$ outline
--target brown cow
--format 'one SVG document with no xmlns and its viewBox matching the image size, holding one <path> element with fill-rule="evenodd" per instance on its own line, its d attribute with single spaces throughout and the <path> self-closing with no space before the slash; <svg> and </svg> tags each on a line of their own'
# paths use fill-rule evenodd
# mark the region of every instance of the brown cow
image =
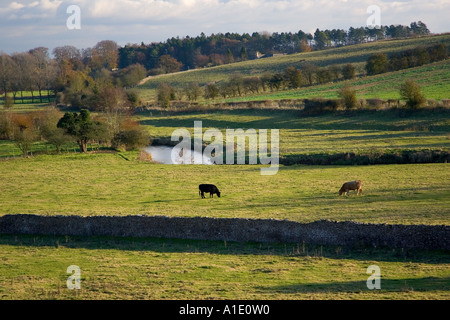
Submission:
<svg viewBox="0 0 450 320">
<path fill-rule="evenodd" d="M 360 180 L 356 180 L 356 181 L 345 182 L 339 191 L 339 193 L 340 197 L 343 193 L 347 193 L 347 197 L 349 195 L 349 191 L 352 190 L 356 190 L 356 195 L 358 195 L 358 193 L 362 194 L 362 190 L 361 185 L 362 187 L 362 183 Z"/>
</svg>

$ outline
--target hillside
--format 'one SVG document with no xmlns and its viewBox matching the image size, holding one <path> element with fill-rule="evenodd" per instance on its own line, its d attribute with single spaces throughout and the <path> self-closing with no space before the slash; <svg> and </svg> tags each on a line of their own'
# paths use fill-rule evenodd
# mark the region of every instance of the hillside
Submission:
<svg viewBox="0 0 450 320">
<path fill-rule="evenodd" d="M 356 92 L 358 98 L 371 99 L 400 99 L 399 88 L 400 84 L 406 79 L 414 79 L 421 87 L 426 98 L 435 100 L 450 99 L 450 60 L 446 60 L 440 62 L 424 65 L 420 67 L 406 69 L 398 71 L 385 73 L 373 76 L 365 76 L 346 81 Z M 329 99 L 334 99 L 338 98 L 338 92 L 343 86 L 344 81 L 299 88 L 294 90 L 285 90 L 273 92 L 266 92 L 256 95 L 248 95 L 244 97 L 239 97 L 227 99 L 228 102 L 243 101 L 269 100 L 292 99 L 304 99 L 318 97 Z"/>
<path fill-rule="evenodd" d="M 271 73 L 280 72 L 291 66 L 301 69 L 302 65 L 308 62 L 313 63 L 321 67 L 335 65 L 341 67 L 348 63 L 352 63 L 356 68 L 357 75 L 363 75 L 365 63 L 368 57 L 373 54 L 382 52 L 388 54 L 405 50 L 411 49 L 420 45 L 426 46 L 438 43 L 450 44 L 450 34 L 444 34 L 432 36 L 400 40 L 388 40 L 318 51 L 273 57 L 256 60 L 252 60 L 207 68 L 191 70 L 186 72 L 181 72 L 150 77 L 146 79 L 136 88 L 140 93 L 144 101 L 149 101 L 154 100 L 156 96 L 156 89 L 160 83 L 167 83 L 176 88 L 182 88 L 191 83 L 197 83 L 201 86 L 211 82 L 218 82 L 229 79 L 234 73 L 239 73 L 245 76 L 252 75 L 261 75 L 265 73 Z M 319 87 L 313 86 L 311 90 L 319 89 Z M 428 98 L 441 99 L 437 96 Z M 428 66 L 423 66 L 419 68 L 425 68 Z M 374 97 L 374 95 L 369 95 L 369 97 Z M 317 95 L 313 92 L 313 96 Z"/>
</svg>

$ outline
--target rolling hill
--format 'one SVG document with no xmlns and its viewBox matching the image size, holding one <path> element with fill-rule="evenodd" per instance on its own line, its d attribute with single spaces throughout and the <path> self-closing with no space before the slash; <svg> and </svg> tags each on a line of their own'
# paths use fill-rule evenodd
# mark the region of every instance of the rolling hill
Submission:
<svg viewBox="0 0 450 320">
<path fill-rule="evenodd" d="M 439 43 L 450 44 L 450 34 L 442 34 L 424 37 L 400 40 L 388 40 L 311 52 L 279 56 L 255 60 L 251 60 L 218 66 L 150 77 L 146 78 L 136 89 L 145 101 L 155 100 L 157 86 L 162 83 L 167 83 L 176 88 L 182 88 L 191 83 L 197 83 L 201 86 L 211 82 L 227 81 L 234 73 L 239 73 L 245 76 L 280 72 L 291 66 L 299 68 L 308 61 L 322 67 L 333 65 L 341 67 L 350 62 L 356 67 L 357 76 L 364 76 L 364 68 L 367 58 L 371 55 L 382 52 L 388 54 L 410 49 L 423 45 L 427 46 Z M 420 73 L 423 80 L 429 78 L 431 72 L 436 72 L 438 77 L 433 76 L 434 83 L 425 90 L 426 98 L 437 99 L 449 98 L 444 94 L 449 91 L 444 82 L 449 78 L 448 61 L 431 65 L 426 65 L 416 68 L 399 71 L 393 75 L 392 81 L 398 84 L 398 77 L 416 77 L 416 72 Z M 385 88 L 378 84 L 372 89 L 363 92 L 363 97 L 378 98 L 397 98 L 397 93 L 390 82 L 382 80 L 386 84 Z M 333 92 L 333 84 L 332 85 L 313 86 L 308 88 L 301 88 L 300 91 L 307 90 L 307 94 L 293 95 L 292 98 L 309 96 L 335 97 L 336 93 L 328 94 L 327 90 Z M 356 85 L 371 87 L 372 78 L 377 84 L 385 74 L 373 77 L 361 77 L 352 81 L 358 81 Z M 280 96 L 270 94 L 266 97 L 259 97 L 256 99 L 279 99 Z M 283 98 L 290 98 L 291 93 L 287 95 L 283 93 Z"/>
</svg>

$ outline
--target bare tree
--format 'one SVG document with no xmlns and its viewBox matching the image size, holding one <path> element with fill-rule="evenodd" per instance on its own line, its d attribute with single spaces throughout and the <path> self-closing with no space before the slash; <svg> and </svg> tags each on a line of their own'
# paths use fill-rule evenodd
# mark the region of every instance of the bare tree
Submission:
<svg viewBox="0 0 450 320">
<path fill-rule="evenodd" d="M 184 90 L 185 93 L 187 97 L 190 102 L 197 100 L 200 94 L 201 94 L 201 90 L 198 84 L 199 83 L 189 83 Z"/>
<path fill-rule="evenodd" d="M 55 60 L 59 63 L 70 61 L 74 59 L 81 60 L 81 54 L 80 50 L 73 46 L 67 45 L 66 46 L 58 47 L 54 48 L 53 53 Z"/>
<path fill-rule="evenodd" d="M 316 75 L 318 68 L 315 64 L 311 63 L 305 63 L 302 68 L 302 71 L 309 85 L 311 85 L 314 83 Z"/>
<path fill-rule="evenodd" d="M 33 114 L 13 114 L 13 140 L 16 145 L 22 152 L 23 157 L 28 157 L 29 152 L 36 138 L 36 132 L 33 121 Z"/>
<path fill-rule="evenodd" d="M 0 88 L 4 96 L 4 101 L 6 104 L 8 92 L 11 90 L 15 70 L 14 69 L 14 62 L 10 56 L 6 54 L 1 54 L 0 57 Z"/>
<path fill-rule="evenodd" d="M 29 51 L 32 56 L 34 57 L 34 61 L 32 77 L 36 87 L 39 92 L 39 100 L 41 104 L 43 102 L 42 93 L 43 90 L 48 88 L 49 81 L 50 75 L 49 77 L 50 69 L 50 59 L 48 53 L 48 49 L 43 47 L 39 47 Z"/>
</svg>

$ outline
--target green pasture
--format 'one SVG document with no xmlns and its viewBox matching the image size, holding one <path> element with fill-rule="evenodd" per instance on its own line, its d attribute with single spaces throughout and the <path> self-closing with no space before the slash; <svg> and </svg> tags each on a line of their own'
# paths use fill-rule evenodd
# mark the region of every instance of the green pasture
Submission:
<svg viewBox="0 0 450 320">
<path fill-rule="evenodd" d="M 12 112 L 19 113 L 25 113 L 38 110 L 46 107 L 50 105 L 49 103 L 38 103 L 34 102 L 36 103 L 15 104 L 10 108 L 9 109 L 5 108 L 0 102 L 0 112 L 3 111 L 8 110 Z"/>
<path fill-rule="evenodd" d="M 13 98 L 14 100 L 14 105 L 18 106 L 28 104 L 35 104 L 50 103 L 55 100 L 55 95 L 49 91 L 45 90 L 42 90 L 40 99 L 39 91 L 35 90 L 36 91 L 29 91 L 17 92 L 14 98 L 14 94 L 12 92 L 8 92 L 7 96 Z M 0 105 L 3 105 L 4 101 L 4 95 L 0 95 Z M 39 101 L 42 100 L 42 102 Z"/>
<path fill-rule="evenodd" d="M 440 113 L 418 112 L 405 117 L 401 116 L 395 112 L 363 112 L 352 114 L 329 114 L 312 117 L 304 117 L 296 110 L 266 110 L 252 109 L 216 110 L 196 112 L 145 111 L 138 115 L 141 124 L 146 126 L 153 137 L 169 140 L 174 130 L 180 128 L 187 128 L 191 133 L 193 138 L 194 121 L 202 121 L 203 131 L 212 128 L 220 129 L 225 137 L 226 129 L 279 129 L 280 139 L 280 155 L 347 152 L 370 153 L 381 151 L 401 149 L 421 149 L 425 148 L 438 149 L 448 149 L 450 145 L 450 118 L 447 112 Z"/>
<path fill-rule="evenodd" d="M 194 121 L 202 121 L 203 132 L 211 128 L 217 128 L 223 133 L 225 146 L 226 129 L 279 129 L 280 146 L 280 155 L 325 153 L 329 154 L 343 152 L 368 153 L 382 152 L 392 150 L 450 149 L 450 118 L 448 112 L 433 112 L 423 111 L 404 115 L 395 111 L 363 112 L 357 112 L 350 114 L 327 114 L 311 117 L 305 117 L 295 110 L 273 109 L 206 109 L 202 111 L 192 112 L 181 112 L 154 110 L 141 112 L 134 116 L 148 131 L 153 139 L 160 139 L 170 142 L 171 136 L 175 129 L 186 128 L 191 132 L 193 139 Z M 21 156 L 21 150 L 11 141 L 0 141 L 0 158 L 17 157 Z M 55 147 L 42 141 L 34 143 L 31 149 L 32 154 L 55 153 Z M 64 152 L 77 152 L 78 148 L 75 142 L 62 148 Z M 99 149 L 98 145 L 87 146 L 90 151 Z"/>
<path fill-rule="evenodd" d="M 386 165 L 366 166 L 281 166 L 277 174 L 270 176 L 262 176 L 259 165 L 167 165 L 139 162 L 135 152 L 121 154 L 81 154 L 43 155 L 25 159 L 5 160 L 1 162 L 0 180 L 3 184 L 0 196 L 1 214 L 82 215 L 159 215 L 192 217 L 201 216 L 224 218 L 285 219 L 304 222 L 309 222 L 321 219 L 383 223 L 426 224 L 447 224 L 450 204 L 450 171 L 447 163 L 435 164 Z M 338 190 L 344 181 L 362 179 L 364 192 L 363 196 L 338 197 Z M 202 183 L 212 183 L 217 185 L 222 193 L 222 198 L 200 199 L 197 186 Z"/>
<path fill-rule="evenodd" d="M 295 221 L 313 221 L 323 219 L 387 223 L 406 223 L 447 224 L 450 204 L 448 164 L 379 165 L 375 166 L 280 166 L 278 173 L 272 176 L 261 176 L 260 165 L 219 165 L 215 166 L 189 165 L 176 166 L 141 162 L 137 160 L 138 152 L 112 153 L 94 146 L 93 153 L 79 154 L 75 145 L 56 156 L 52 147 L 40 141 L 32 147 L 34 157 L 21 158 L 19 149 L 11 141 L 1 141 L 0 146 L 0 178 L 2 190 L 0 194 L 1 214 L 32 213 L 40 214 L 121 215 L 135 214 L 156 215 L 291 219 Z M 395 150 L 450 149 L 450 121 L 446 112 L 435 113 L 419 112 L 402 117 L 394 112 L 369 112 L 350 114 L 333 114 L 311 117 L 302 117 L 294 110 L 246 110 L 232 109 L 188 113 L 184 112 L 146 111 L 135 116 L 155 139 L 169 140 L 174 129 L 186 128 L 193 134 L 194 121 L 202 120 L 203 129 L 216 128 L 224 132 L 228 129 L 280 129 L 280 155 L 346 152 L 365 153 Z M 364 197 L 337 197 L 337 192 L 343 182 L 360 178 L 364 185 Z M 203 200 L 197 195 L 199 183 L 215 183 L 223 193 L 222 199 Z"/>
<path fill-rule="evenodd" d="M 299 89 L 270 92 L 227 99 L 228 102 L 239 101 L 266 100 L 295 99 L 319 98 L 332 99 L 337 99 L 339 91 L 345 84 L 349 84 L 352 89 L 356 91 L 357 98 L 362 99 L 401 99 L 399 91 L 400 85 L 407 79 L 412 79 L 420 85 L 423 93 L 427 99 L 441 100 L 450 98 L 450 60 L 446 60 L 440 62 L 413 68 L 371 76 L 362 77 L 350 80 L 307 87 L 303 87 Z"/>
<path fill-rule="evenodd" d="M 450 282 L 450 262 L 447 255 L 441 252 L 427 252 L 399 249 L 347 248 L 314 246 L 302 243 L 276 244 L 245 243 L 144 238 L 78 237 L 28 236 L 4 236 L 0 237 L 0 300 L 32 300 L 55 299 L 100 300 L 129 299 L 176 300 L 181 299 L 196 300 L 219 299 L 243 300 L 356 299 L 366 300 L 377 299 L 434 299 L 445 300 L 449 298 Z M 381 275 L 381 290 L 368 290 L 366 283 L 368 278 L 367 269 L 370 265 L 378 265 Z M 80 290 L 68 290 L 66 283 L 69 276 L 66 269 L 71 265 L 77 265 L 81 272 Z"/>
<path fill-rule="evenodd" d="M 376 42 L 317 51 L 246 61 L 208 68 L 197 69 L 171 74 L 150 77 L 141 85 L 136 88 L 144 100 L 155 100 L 158 85 L 165 82 L 176 88 L 182 88 L 191 83 L 197 83 L 201 86 L 211 82 L 227 81 L 235 72 L 246 76 L 268 73 L 282 72 L 290 65 L 300 69 L 304 63 L 310 62 L 322 67 L 333 65 L 341 67 L 348 63 L 354 64 L 360 76 L 365 74 L 364 68 L 368 57 L 373 54 L 382 52 L 388 54 L 413 48 L 422 45 L 427 46 L 441 42 L 449 44 L 450 34 L 401 40 L 380 41 Z M 372 91 L 364 92 L 362 98 L 398 98 L 397 88 L 398 84 L 393 79 L 388 87 L 388 92 L 379 94 L 377 86 Z M 327 85 L 300 89 L 307 90 L 302 96 L 308 96 L 336 97 L 336 93 L 328 94 Z M 428 99 L 437 99 L 448 98 L 448 84 L 443 84 L 438 81 L 438 92 L 425 91 Z M 382 84 L 377 82 L 379 78 L 368 77 L 364 81 L 375 82 L 382 87 Z M 448 65 L 446 71 L 436 70 L 439 74 L 444 75 L 448 83 Z M 404 70 L 399 78 L 414 76 L 414 74 L 407 75 L 408 70 Z M 267 99 L 277 99 L 276 95 L 264 94 L 260 97 L 267 95 Z M 285 93 L 279 94 L 288 98 L 289 94 Z M 391 85 L 395 83 L 394 90 Z"/>
<path fill-rule="evenodd" d="M 359 166 L 280 166 L 277 175 L 261 176 L 261 165 L 167 165 L 138 161 L 138 151 L 116 152 L 95 148 L 90 153 L 80 154 L 70 147 L 58 156 L 52 147 L 41 141 L 33 146 L 33 156 L 21 158 L 19 149 L 10 141 L 0 141 L 0 216 L 9 214 L 72 215 L 88 216 L 159 215 L 170 216 L 263 219 L 283 219 L 308 223 L 322 219 L 370 223 L 448 225 L 450 202 L 450 172 L 448 163 Z M 450 263 L 447 252 L 361 247 L 319 246 L 303 243 L 246 243 L 140 238 L 0 235 L 0 300 L 20 299 L 246 299 L 449 299 L 450 283 Z M 147 111 L 134 115 L 154 138 L 169 139 L 174 129 L 185 128 L 193 132 L 194 121 L 202 120 L 204 130 L 209 128 L 280 129 L 280 150 L 281 154 L 351 152 L 397 149 L 449 149 L 450 120 L 446 112 L 418 112 L 405 115 L 393 111 L 363 112 L 303 117 L 296 110 L 223 109 L 206 109 L 200 112 Z M 363 195 L 338 196 L 338 191 L 343 182 L 355 179 L 363 180 Z M 381 290 L 369 290 L 365 284 L 369 276 L 366 272 L 369 265 L 378 265 L 381 271 Z M 69 290 L 66 286 L 69 265 L 78 265 L 81 270 L 81 290 Z M 201 199 L 198 193 L 199 183 L 213 183 L 219 187 L 223 197 Z"/>
</svg>

